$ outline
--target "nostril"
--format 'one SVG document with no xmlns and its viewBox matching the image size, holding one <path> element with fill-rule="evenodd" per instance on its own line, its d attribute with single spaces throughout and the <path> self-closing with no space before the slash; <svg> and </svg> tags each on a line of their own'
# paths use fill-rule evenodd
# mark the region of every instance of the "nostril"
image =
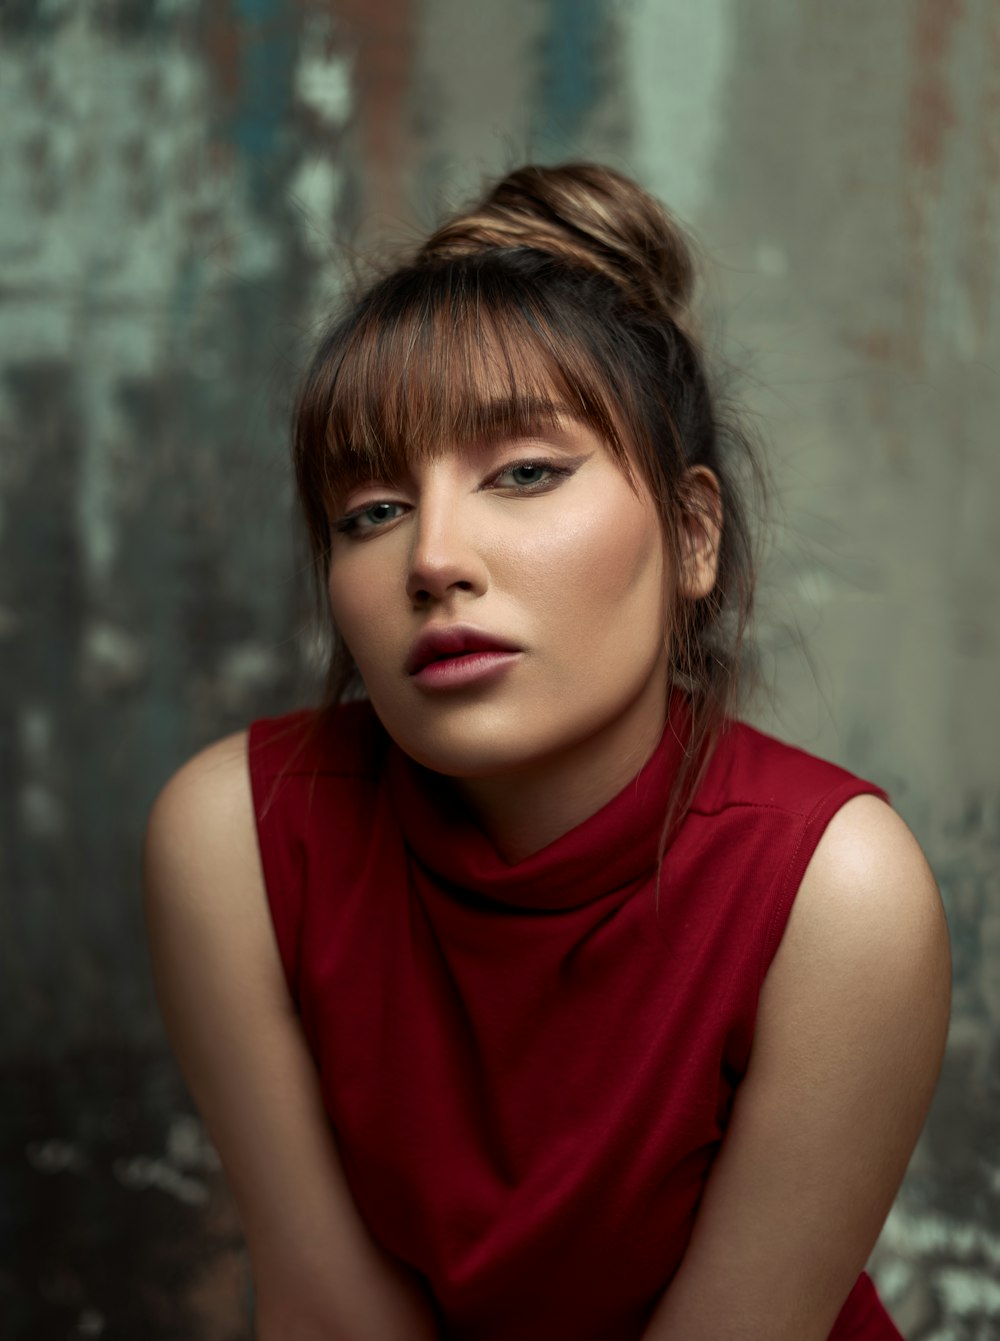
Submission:
<svg viewBox="0 0 1000 1341">
<path fill-rule="evenodd" d="M 412 589 L 408 582 L 406 590 L 409 596 L 417 607 L 424 606 L 436 594 L 426 587 Z M 461 579 L 446 584 L 448 590 L 453 588 L 459 591 L 472 592 L 477 588 L 474 581 L 467 579 Z M 443 593 L 444 585 L 437 592 L 438 597 Z"/>
</svg>

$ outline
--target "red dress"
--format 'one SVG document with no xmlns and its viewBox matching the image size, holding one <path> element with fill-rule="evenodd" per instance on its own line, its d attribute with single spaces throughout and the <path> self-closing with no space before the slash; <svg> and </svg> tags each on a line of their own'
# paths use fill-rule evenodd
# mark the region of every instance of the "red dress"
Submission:
<svg viewBox="0 0 1000 1341">
<path fill-rule="evenodd" d="M 658 916 L 654 906 L 654 865 L 669 785 L 679 765 L 688 701 L 675 690 L 669 722 L 657 750 L 635 779 L 597 813 L 525 861 L 507 865 L 440 776 L 415 763 L 391 741 L 366 700 L 342 705 L 322 720 L 305 711 L 252 723 L 249 755 L 260 848 L 277 945 L 313 1056 L 350 1188 L 370 1229 L 388 1250 L 423 1274 L 440 1311 L 441 1336 L 464 1341 L 637 1341 L 685 1252 L 699 1200 L 749 1056 L 758 995 L 807 863 L 828 820 L 852 796 L 885 790 L 738 721 L 728 724 L 689 813 L 665 857 Z M 862 1272 L 830 1335 L 838 1341 L 900 1340 L 867 1275 Z"/>
</svg>

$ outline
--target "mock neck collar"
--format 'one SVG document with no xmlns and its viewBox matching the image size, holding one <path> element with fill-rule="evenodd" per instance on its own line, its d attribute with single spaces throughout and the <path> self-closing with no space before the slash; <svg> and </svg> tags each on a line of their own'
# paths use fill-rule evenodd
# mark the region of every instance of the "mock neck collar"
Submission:
<svg viewBox="0 0 1000 1341">
<path fill-rule="evenodd" d="M 388 747 L 387 775 L 393 802 L 407 846 L 415 859 L 436 881 L 514 908 L 560 910 L 584 905 L 653 873 L 670 791 L 682 761 L 690 723 L 690 699 L 677 687 L 672 688 L 668 715 L 657 747 L 638 773 L 602 808 L 534 854 L 513 864 L 506 861 L 445 777 L 416 763 L 391 740 Z"/>
</svg>

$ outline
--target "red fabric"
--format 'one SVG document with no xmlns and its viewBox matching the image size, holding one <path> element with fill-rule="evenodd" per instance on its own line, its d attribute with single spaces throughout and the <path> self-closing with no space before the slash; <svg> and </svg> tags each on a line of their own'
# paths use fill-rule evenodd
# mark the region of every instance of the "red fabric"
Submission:
<svg viewBox="0 0 1000 1341">
<path fill-rule="evenodd" d="M 657 916 L 653 871 L 668 789 L 680 762 L 688 701 L 677 691 L 661 744 L 639 775 L 599 812 L 524 862 L 506 864 L 440 776 L 414 763 L 390 740 L 367 701 L 344 704 L 323 720 L 305 711 L 251 725 L 250 764 L 264 873 L 280 957 L 320 1074 L 323 1094 L 353 1194 L 371 1230 L 389 1250 L 425 1275 L 441 1311 L 443 1336 L 461 1341 L 637 1341 L 685 1251 L 701 1193 L 748 1059 L 760 985 L 780 941 L 801 876 L 828 820 L 851 796 L 885 790 L 738 721 L 726 728 L 689 815 L 666 854 Z M 839 1341 L 882 1341 L 900 1336 L 862 1273 L 830 1337 Z"/>
</svg>

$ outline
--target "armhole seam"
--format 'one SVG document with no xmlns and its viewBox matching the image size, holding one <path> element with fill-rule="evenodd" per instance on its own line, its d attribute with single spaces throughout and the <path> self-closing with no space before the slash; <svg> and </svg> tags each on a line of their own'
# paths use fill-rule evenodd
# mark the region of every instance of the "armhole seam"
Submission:
<svg viewBox="0 0 1000 1341">
<path fill-rule="evenodd" d="M 274 803 L 283 779 L 281 775 L 275 775 L 267 760 L 267 738 L 259 739 L 263 723 L 255 722 L 250 725 L 247 735 L 247 766 L 250 778 L 254 825 L 264 884 L 265 902 L 289 993 L 296 1012 L 301 1013 L 296 970 L 297 964 L 295 923 L 301 915 L 301 909 L 290 908 L 284 881 L 279 878 L 282 863 L 276 846 L 270 818 L 275 809 Z"/>
</svg>

